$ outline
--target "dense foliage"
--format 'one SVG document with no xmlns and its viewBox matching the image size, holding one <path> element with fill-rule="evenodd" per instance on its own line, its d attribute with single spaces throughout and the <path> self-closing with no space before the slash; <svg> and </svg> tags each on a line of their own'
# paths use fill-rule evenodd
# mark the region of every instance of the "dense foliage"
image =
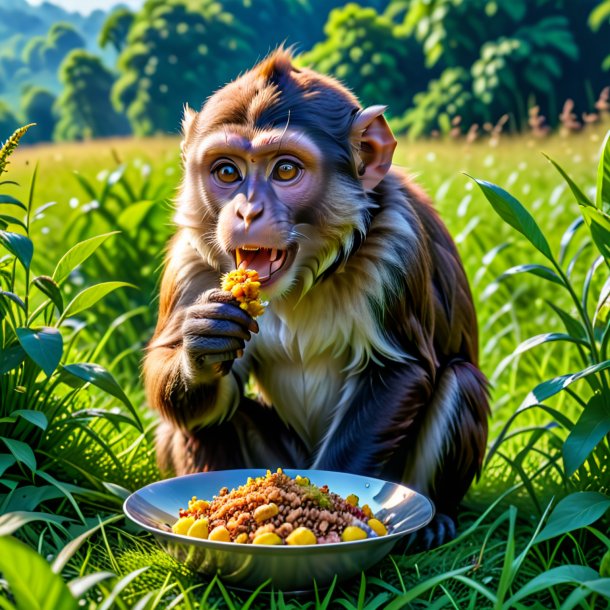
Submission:
<svg viewBox="0 0 610 610">
<path fill-rule="evenodd" d="M 459 133 L 500 123 L 504 129 L 526 130 L 535 112 L 538 134 L 565 121 L 566 102 L 570 108 L 572 131 L 598 118 L 599 95 L 610 83 L 610 56 L 605 42 L 610 35 L 610 10 L 607 0 L 363 0 L 357 4 L 339 0 L 201 0 L 146 1 L 136 13 L 122 7 L 108 13 L 103 23 L 97 14 L 79 20 L 57 10 L 57 21 L 42 31 L 24 0 L 9 8 L 0 0 L 0 14 L 18 25 L 19 35 L 6 36 L 0 43 L 0 100 L 7 100 L 16 119 L 28 120 L 20 95 L 23 89 L 35 85 L 46 89 L 58 98 L 54 111 L 55 117 L 68 111 L 62 107 L 62 89 L 90 86 L 83 78 L 66 84 L 60 64 L 74 48 L 84 48 L 100 57 L 112 79 L 111 93 L 101 100 L 109 114 L 109 125 L 117 124 L 112 112 L 123 114 L 135 135 L 177 132 L 180 109 L 185 102 L 196 108 L 219 86 L 245 70 L 279 44 L 293 45 L 301 63 L 336 76 L 354 90 L 364 104 L 386 104 L 393 127 L 414 137 L 438 133 Z M 74 133 L 96 133 L 95 126 Z M 48 5 L 42 15 L 48 18 Z"/>
</svg>

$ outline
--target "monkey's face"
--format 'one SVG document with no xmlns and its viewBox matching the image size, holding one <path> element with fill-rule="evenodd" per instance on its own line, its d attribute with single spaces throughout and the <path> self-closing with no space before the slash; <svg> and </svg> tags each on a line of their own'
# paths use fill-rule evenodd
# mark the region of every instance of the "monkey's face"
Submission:
<svg viewBox="0 0 610 610">
<path fill-rule="evenodd" d="M 187 180 L 195 180 L 205 214 L 216 230 L 207 232 L 208 244 L 224 258 L 229 257 L 235 267 L 254 269 L 258 272 L 264 292 L 269 296 L 280 294 L 289 289 L 299 277 L 299 271 L 305 269 L 320 271 L 326 260 L 335 256 L 345 238 L 350 236 L 359 224 L 363 210 L 357 195 L 366 209 L 367 203 L 358 180 L 345 176 L 339 177 L 331 170 L 332 162 L 304 130 L 260 129 L 253 133 L 236 126 L 228 126 L 204 137 L 188 156 L 186 166 Z"/>
</svg>

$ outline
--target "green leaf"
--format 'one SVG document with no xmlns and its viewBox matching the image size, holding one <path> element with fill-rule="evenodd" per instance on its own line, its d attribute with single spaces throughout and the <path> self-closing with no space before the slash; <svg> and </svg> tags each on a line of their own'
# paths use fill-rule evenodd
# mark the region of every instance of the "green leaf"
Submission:
<svg viewBox="0 0 610 610">
<path fill-rule="evenodd" d="M 21 345 L 17 344 L 0 351 L 0 376 L 16 368 L 22 363 L 26 356 L 26 354 Z"/>
<path fill-rule="evenodd" d="M 63 312 L 64 308 L 63 299 L 57 283 L 49 276 L 38 276 L 32 280 L 32 284 L 38 288 L 42 293 L 48 297 L 61 313 Z"/>
<path fill-rule="evenodd" d="M 110 578 L 116 577 L 115 573 L 103 571 L 105 572 L 95 572 L 82 577 L 76 578 L 68 582 L 68 586 L 73 596 L 78 599 L 99 583 Z M 158 594 L 155 590 L 150 592 L 154 594 Z"/>
<path fill-rule="evenodd" d="M 581 208 L 581 212 L 590 230 L 592 238 L 600 253 L 606 261 L 610 261 L 610 216 L 600 209 L 587 207 L 589 208 Z"/>
<path fill-rule="evenodd" d="M 36 459 L 33 451 L 30 446 L 23 442 L 18 440 L 2 437 L 0 438 L 18 462 L 25 464 L 32 472 L 35 472 L 37 468 Z"/>
<path fill-rule="evenodd" d="M 53 274 L 52 279 L 59 285 L 67 278 L 72 271 L 87 259 L 111 236 L 120 232 L 114 231 L 91 238 L 78 243 L 67 251 L 57 264 Z"/>
<path fill-rule="evenodd" d="M 530 243 L 544 255 L 548 259 L 552 261 L 553 257 L 550 247 L 545 237 L 534 219 L 520 202 L 502 188 L 486 181 L 474 179 L 498 215 L 506 222 L 527 238 Z"/>
<path fill-rule="evenodd" d="M 586 330 L 581 321 L 575 318 L 550 301 L 546 303 L 555 311 L 562 321 L 569 335 L 575 338 L 582 339 L 586 339 L 587 335 Z"/>
<path fill-rule="evenodd" d="M 504 607 L 509 608 L 513 608 L 516 602 L 530 595 L 550 588 L 557 585 L 569 583 L 579 583 L 597 578 L 597 573 L 591 568 L 587 566 L 577 565 L 563 565 L 543 572 L 531 580 L 518 590 L 518 592 L 507 601 Z"/>
<path fill-rule="evenodd" d="M 20 541 L 10 536 L 0 538 L 0 571 L 6 581 L 19 609 L 36 610 L 78 610 L 78 605 L 61 577 L 53 572 L 47 562 L 36 552 Z"/>
<path fill-rule="evenodd" d="M 19 511 L 15 511 L 4 514 L 0 516 L 0 536 L 7 536 L 12 534 L 26 524 L 35 521 L 42 521 L 55 524 L 60 526 L 65 522 L 74 520 L 67 517 L 43 512 Z"/>
<path fill-rule="evenodd" d="M 572 493 L 562 499 L 557 505 L 551 514 L 545 526 L 535 539 L 536 544 L 543 541 L 592 524 L 602 516 L 610 506 L 610 498 L 600 493 L 591 491 Z"/>
<path fill-rule="evenodd" d="M 101 299 L 118 288 L 123 287 L 129 287 L 136 288 L 133 285 L 125 282 L 117 282 L 115 281 L 102 283 L 86 288 L 75 296 L 72 300 L 66 307 L 62 315 L 61 320 L 79 313 L 88 309 Z"/>
<path fill-rule="evenodd" d="M 13 205 L 19 207 L 25 211 L 27 211 L 27 206 L 20 201 L 9 195 L 2 194 L 0 197 L 0 204 Z"/>
<path fill-rule="evenodd" d="M 63 351 L 63 340 L 61 334 L 56 328 L 45 327 L 37 331 L 29 328 L 16 328 L 18 340 L 27 354 L 45 373 L 49 378 L 56 369 L 61 359 Z"/>
<path fill-rule="evenodd" d="M 587 405 L 563 445 L 563 456 L 565 469 L 568 476 L 572 476 L 577 469 L 581 466 L 595 447 L 610 430 L 610 409 L 604 396 L 600 394 L 595 394 L 589 400 Z"/>
<path fill-rule="evenodd" d="M 127 407 L 134 417 L 136 426 L 141 432 L 143 429 L 138 414 L 125 394 L 110 372 L 99 365 L 91 363 L 77 363 L 63 366 L 63 371 L 71 377 L 90 383 L 101 389 L 112 396 L 116 397 Z"/>
<path fill-rule="evenodd" d="M 12 216 L 4 214 L 0 214 L 0 220 L 7 225 L 14 224 L 19 226 L 25 230 L 27 230 L 25 223 L 21 220 Z"/>
<path fill-rule="evenodd" d="M 33 511 L 42 503 L 51 500 L 55 500 L 62 497 L 62 493 L 54 487 L 50 485 L 23 485 L 12 490 L 7 499 L 3 504 L 2 510 L 6 512 L 21 511 Z"/>
<path fill-rule="evenodd" d="M 99 610 L 109 610 L 112 608 L 115 601 L 122 591 L 134 580 L 140 575 L 152 566 L 145 566 L 131 572 L 119 580 L 110 593 L 99 607 Z"/>
<path fill-rule="evenodd" d="M 513 357 L 539 345 L 552 342 L 563 341 L 579 344 L 588 347 L 589 343 L 585 340 L 570 336 L 571 335 L 560 333 L 545 333 L 527 339 L 517 346 L 513 352 Z"/>
<path fill-rule="evenodd" d="M 561 167 L 555 161 L 545 154 L 543 153 L 545 157 L 549 160 L 562 176 L 572 192 L 578 204 L 582 206 L 589 207 L 594 207 L 594 205 L 591 201 L 583 192 L 580 188 Z"/>
<path fill-rule="evenodd" d="M 499 276 L 498 281 L 510 276 L 522 273 L 528 273 L 542 278 L 562 286 L 564 285 L 560 277 L 550 268 L 543 265 L 535 264 L 522 264 L 510 268 Z"/>
<path fill-rule="evenodd" d="M 597 180 L 596 203 L 597 208 L 608 211 L 610 208 L 610 131 L 608 131 L 603 142 L 601 152 L 598 168 Z"/>
<path fill-rule="evenodd" d="M 7 298 L 12 301 L 16 304 L 25 312 L 25 304 L 21 298 L 17 295 L 11 292 L 0 290 L 0 296 Z"/>
<path fill-rule="evenodd" d="M 154 206 L 156 202 L 152 200 L 147 200 L 134 203 L 126 207 L 119 215 L 117 222 L 118 226 L 127 231 L 132 231 L 138 228 L 143 221 Z"/>
<path fill-rule="evenodd" d="M 599 30 L 606 20 L 610 19 L 610 2 L 606 0 L 598 4 L 592 12 L 590 13 L 588 21 L 589 25 L 593 31 Z"/>
<path fill-rule="evenodd" d="M 6 470 L 16 463 L 16 458 L 11 454 L 0 454 L 0 476 L 2 476 Z"/>
<path fill-rule="evenodd" d="M 34 410 L 29 410 L 19 409 L 11 412 L 11 416 L 18 416 L 22 418 L 45 431 L 48 425 L 48 421 L 46 416 L 43 412 Z"/>
<path fill-rule="evenodd" d="M 23 235 L 6 231 L 0 231 L 0 243 L 19 260 L 25 269 L 29 269 L 33 255 L 33 243 L 29 238 Z"/>
<path fill-rule="evenodd" d="M 592 365 L 576 373 L 559 376 L 546 381 L 538 385 L 527 395 L 519 409 L 541 402 L 554 395 L 560 392 L 573 383 L 590 375 L 606 369 L 610 367 L 610 360 L 605 361 Z"/>
</svg>

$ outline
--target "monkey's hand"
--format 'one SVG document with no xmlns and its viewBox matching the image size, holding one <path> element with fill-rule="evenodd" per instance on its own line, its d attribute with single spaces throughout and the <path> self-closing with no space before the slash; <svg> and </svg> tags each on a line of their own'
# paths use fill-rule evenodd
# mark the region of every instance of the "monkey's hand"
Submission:
<svg viewBox="0 0 610 610">
<path fill-rule="evenodd" d="M 186 311 L 182 326 L 183 346 L 183 374 L 187 381 L 198 383 L 210 382 L 213 378 L 224 375 L 230 370 L 232 362 L 244 347 L 252 332 L 258 332 L 258 324 L 239 304 L 230 292 L 217 289 L 210 289 L 202 294 L 194 305 L 190 306 Z"/>
</svg>

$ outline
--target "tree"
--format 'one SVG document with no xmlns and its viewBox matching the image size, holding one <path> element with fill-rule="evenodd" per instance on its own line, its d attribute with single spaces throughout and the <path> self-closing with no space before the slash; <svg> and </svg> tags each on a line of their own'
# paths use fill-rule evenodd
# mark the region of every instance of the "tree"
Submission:
<svg viewBox="0 0 610 610">
<path fill-rule="evenodd" d="M 132 11 L 125 7 L 121 7 L 112 12 L 105 21 L 99 35 L 98 41 L 101 48 L 105 48 L 109 43 L 115 49 L 117 53 L 121 53 L 126 43 L 128 34 L 135 17 Z"/>
<path fill-rule="evenodd" d="M 199 10 L 195 13 L 188 0 L 148 0 L 136 18 L 130 30 L 127 43 L 118 63 L 121 75 L 113 90 L 112 98 L 115 106 L 126 113 L 135 133 L 139 135 L 176 131 L 183 104 L 199 107 L 206 97 L 231 77 L 249 66 L 253 52 L 246 41 L 251 32 L 222 9 L 220 4 L 212 0 L 206 0 L 198 5 Z"/>
<path fill-rule="evenodd" d="M 0 141 L 3 142 L 19 127 L 19 123 L 17 119 L 11 111 L 6 103 L 0 100 Z"/>
<path fill-rule="evenodd" d="M 461 92 L 471 92 L 480 114 L 474 117 L 476 122 L 495 121 L 502 115 L 509 114 L 515 127 L 522 128 L 527 125 L 529 107 L 539 106 L 541 113 L 549 117 L 550 124 L 557 124 L 560 107 L 567 98 L 572 98 L 580 111 L 592 110 L 596 97 L 607 82 L 602 69 L 602 63 L 607 52 L 605 42 L 610 34 L 601 9 L 592 13 L 595 6 L 603 6 L 607 0 L 503 0 L 393 0 L 386 12 L 404 31 L 422 44 L 428 66 L 450 71 L 444 80 L 452 80 L 459 67 Z M 419 114 L 418 123 L 440 101 L 439 108 L 456 107 L 441 101 L 443 97 L 432 82 L 426 94 L 418 97 L 419 102 L 427 104 L 427 111 Z M 600 27 L 600 32 L 596 36 L 591 27 Z M 472 117 L 472 106 L 465 111 Z M 462 121 L 463 126 L 468 127 L 468 121 Z M 591 24 L 586 22 L 591 13 Z"/>
<path fill-rule="evenodd" d="M 400 35 L 397 27 L 386 17 L 377 13 L 374 8 L 363 8 L 356 4 L 350 4 L 331 12 L 325 28 L 327 39 L 299 58 L 299 63 L 336 77 L 353 90 L 364 105 L 387 104 L 389 116 L 400 114 L 410 105 L 413 94 L 425 86 L 429 75 L 423 68 L 424 58 L 418 44 L 413 39 Z"/>
<path fill-rule="evenodd" d="M 42 53 L 46 67 L 52 70 L 56 70 L 69 52 L 75 49 L 84 48 L 86 44 L 84 39 L 72 25 L 62 22 L 54 24 L 49 31 L 45 48 Z"/>
<path fill-rule="evenodd" d="M 47 90 L 40 87 L 29 87 L 23 94 L 21 103 L 21 107 L 27 123 L 36 123 L 37 127 L 30 133 L 35 141 L 51 141 L 56 122 L 56 119 L 53 112 L 53 107 L 56 100 L 55 96 Z"/>
<path fill-rule="evenodd" d="M 45 62 L 44 53 L 46 49 L 47 43 L 46 37 L 42 36 L 35 36 L 28 41 L 22 52 L 21 58 L 22 56 L 23 63 L 27 64 L 32 72 L 36 72 L 44 68 Z"/>
<path fill-rule="evenodd" d="M 54 133 L 54 140 L 70 140 L 128 134 L 128 126 L 126 120 L 114 110 L 110 100 L 110 93 L 114 80 L 112 73 L 105 67 L 99 58 L 83 50 L 73 50 L 66 58 L 60 68 L 60 80 L 64 88 L 55 105 L 59 118 Z"/>
</svg>

